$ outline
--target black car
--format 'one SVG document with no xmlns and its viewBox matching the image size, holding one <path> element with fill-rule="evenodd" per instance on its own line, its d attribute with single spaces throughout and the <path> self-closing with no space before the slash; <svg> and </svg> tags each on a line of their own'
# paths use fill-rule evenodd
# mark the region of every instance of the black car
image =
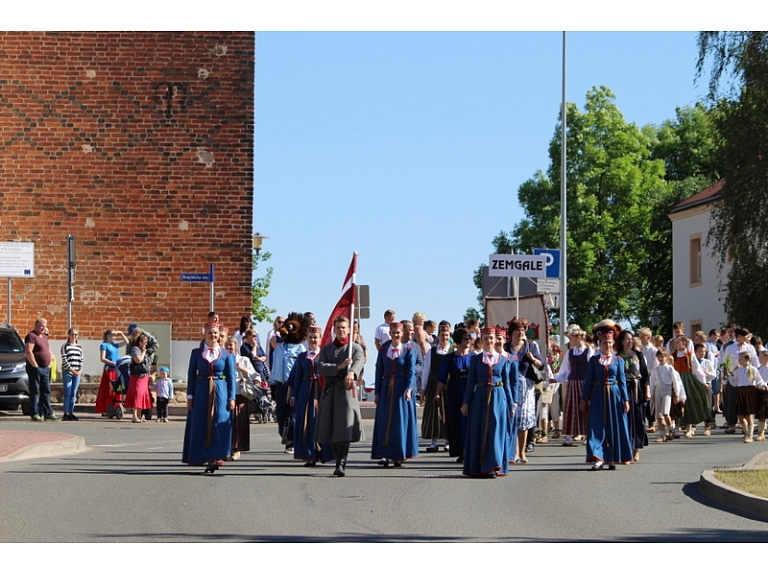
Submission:
<svg viewBox="0 0 768 575">
<path fill-rule="evenodd" d="M 29 415 L 29 382 L 26 370 L 25 348 L 24 343 L 14 328 L 6 323 L 0 323 L 0 410 L 16 410 L 21 406 L 24 415 Z"/>
</svg>

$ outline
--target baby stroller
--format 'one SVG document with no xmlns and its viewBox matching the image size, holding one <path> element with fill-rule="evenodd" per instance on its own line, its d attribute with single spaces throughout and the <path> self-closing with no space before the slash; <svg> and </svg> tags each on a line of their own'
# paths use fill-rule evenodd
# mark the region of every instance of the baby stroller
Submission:
<svg viewBox="0 0 768 575">
<path fill-rule="evenodd" d="M 254 417 L 257 423 L 267 423 L 271 421 L 276 421 L 275 408 L 276 410 L 276 404 L 272 399 L 270 392 L 269 383 L 263 382 L 256 382 L 256 397 L 249 403 L 250 412 Z"/>
<path fill-rule="evenodd" d="M 124 414 L 124 406 L 123 406 L 129 383 L 129 371 L 131 359 L 130 355 L 120 357 L 116 362 L 114 371 L 116 379 L 111 380 L 110 382 L 114 395 L 112 404 L 107 406 L 107 417 L 110 418 L 122 419 Z"/>
<path fill-rule="evenodd" d="M 111 380 L 112 389 L 115 393 L 115 397 L 113 400 L 113 404 L 107 407 L 107 416 L 110 418 L 122 419 L 125 412 L 124 402 L 128 390 L 130 379 L 130 368 L 132 360 L 130 355 L 120 357 L 115 364 L 116 380 Z M 152 408 L 142 410 L 143 417 L 149 421 L 152 417 Z"/>
</svg>

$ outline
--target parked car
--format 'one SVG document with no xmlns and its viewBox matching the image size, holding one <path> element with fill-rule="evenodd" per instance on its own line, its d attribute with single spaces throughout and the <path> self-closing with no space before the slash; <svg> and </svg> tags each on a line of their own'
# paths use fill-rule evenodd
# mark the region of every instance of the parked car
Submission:
<svg viewBox="0 0 768 575">
<path fill-rule="evenodd" d="M 29 382 L 26 370 L 25 347 L 22 339 L 13 327 L 6 323 L 0 323 L 0 410 L 17 410 L 20 406 L 24 415 L 29 415 L 30 411 L 29 398 Z"/>
</svg>

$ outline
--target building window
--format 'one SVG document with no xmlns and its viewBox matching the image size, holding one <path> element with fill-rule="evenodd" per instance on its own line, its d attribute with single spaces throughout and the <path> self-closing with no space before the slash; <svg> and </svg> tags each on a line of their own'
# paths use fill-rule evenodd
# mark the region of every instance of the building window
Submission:
<svg viewBox="0 0 768 575">
<path fill-rule="evenodd" d="M 691 320 L 691 330 L 690 335 L 691 333 L 691 339 L 698 331 L 702 331 L 702 327 L 703 323 L 701 319 L 697 319 L 695 320 Z"/>
<path fill-rule="evenodd" d="M 696 287 L 700 286 L 702 281 L 701 264 L 702 260 L 701 253 L 701 233 L 690 237 L 690 287 Z"/>
</svg>

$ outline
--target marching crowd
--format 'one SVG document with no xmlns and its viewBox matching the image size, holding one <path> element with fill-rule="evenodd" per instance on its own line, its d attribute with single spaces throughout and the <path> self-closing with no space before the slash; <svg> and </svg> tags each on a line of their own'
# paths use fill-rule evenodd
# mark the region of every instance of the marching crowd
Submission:
<svg viewBox="0 0 768 575">
<path fill-rule="evenodd" d="M 764 441 L 768 406 L 768 349 L 745 328 L 732 324 L 688 337 L 681 322 L 676 322 L 669 342 L 642 327 L 636 335 L 607 318 L 587 332 L 575 323 L 567 326 L 563 339 L 549 336 L 547 350 L 540 349 L 524 318 L 513 318 L 506 327 L 480 327 L 476 319 L 457 324 L 430 321 L 417 312 L 411 320 L 398 321 L 390 309 L 375 333 L 376 358 L 372 384 L 364 382 L 368 350 L 356 324 L 341 316 L 333 320 L 333 336 L 323 334 L 310 313 L 278 317 L 264 347 L 246 315 L 232 337 L 212 311 L 204 330 L 204 341 L 190 353 L 187 388 L 187 414 L 182 461 L 213 473 L 227 460 L 235 460 L 250 449 L 249 427 L 254 399 L 261 398 L 273 411 L 286 452 L 310 467 L 333 460 L 335 476 L 344 477 L 350 444 L 363 436 L 359 397 L 370 390 L 376 407 L 370 458 L 380 465 L 398 467 L 419 454 L 419 438 L 429 442 L 426 453 L 445 451 L 462 466 L 464 476 L 489 478 L 507 475 L 511 465 L 525 464 L 537 445 L 562 438 L 563 447 L 584 446 L 592 471 L 640 461 L 640 453 L 650 440 L 660 443 L 693 437 L 701 425 L 705 436 L 717 429 L 716 416 L 722 414 L 724 434 L 735 434 L 739 425 L 743 442 Z M 113 400 L 119 344 L 129 343 L 131 372 L 125 406 L 133 409 L 133 421 L 142 422 L 144 411 L 151 407 L 149 370 L 157 340 L 133 325 L 128 336 L 107 330 L 100 355 L 105 367 L 95 411 L 104 413 Z M 54 418 L 41 379 L 45 361 L 45 320 L 39 320 L 26 340 L 35 420 Z M 82 351 L 73 328 L 61 352 L 65 383 L 64 418 L 72 420 L 77 379 L 82 368 Z M 153 383 L 158 395 L 158 421 L 167 421 L 167 404 L 174 391 L 165 367 Z M 417 404 L 424 406 L 420 424 L 417 420 Z"/>
<path fill-rule="evenodd" d="M 389 309 L 374 336 L 377 355 L 372 384 L 363 381 L 367 350 L 363 339 L 344 317 L 335 318 L 333 341 L 322 347 L 322 332 L 311 313 L 279 317 L 267 339 L 266 353 L 258 341 L 248 361 L 259 361 L 259 368 L 249 376 L 241 369 L 241 392 L 245 376 L 270 386 L 276 405 L 278 431 L 288 453 L 308 467 L 334 460 L 336 476 L 345 476 L 349 444 L 362 436 L 359 396 L 370 388 L 376 408 L 370 458 L 383 467 L 399 467 L 419 454 L 419 438 L 429 443 L 425 452 L 447 451 L 468 477 L 495 477 L 509 473 L 510 465 L 525 464 L 536 445 L 562 438 L 563 446 L 586 446 L 586 460 L 594 471 L 638 461 L 650 438 L 657 443 L 693 437 L 702 424 L 704 436 L 716 429 L 715 415 L 724 415 L 723 432 L 733 434 L 739 424 L 744 442 L 764 441 L 768 399 L 768 350 L 744 328 L 732 325 L 688 338 L 681 323 L 674 324 L 674 337 L 667 343 L 644 327 L 636 335 L 606 318 L 588 333 L 573 323 L 565 331 L 567 344 L 552 336 L 543 352 L 529 332 L 527 320 L 514 318 L 507 327 L 481 327 L 473 320 L 453 326 L 448 321 L 432 322 L 418 312 L 411 320 L 396 321 L 395 312 Z M 237 458 L 224 450 L 215 460 L 198 458 L 212 473 L 228 458 Z M 420 424 L 417 418 L 417 404 L 424 406 Z"/>
</svg>

